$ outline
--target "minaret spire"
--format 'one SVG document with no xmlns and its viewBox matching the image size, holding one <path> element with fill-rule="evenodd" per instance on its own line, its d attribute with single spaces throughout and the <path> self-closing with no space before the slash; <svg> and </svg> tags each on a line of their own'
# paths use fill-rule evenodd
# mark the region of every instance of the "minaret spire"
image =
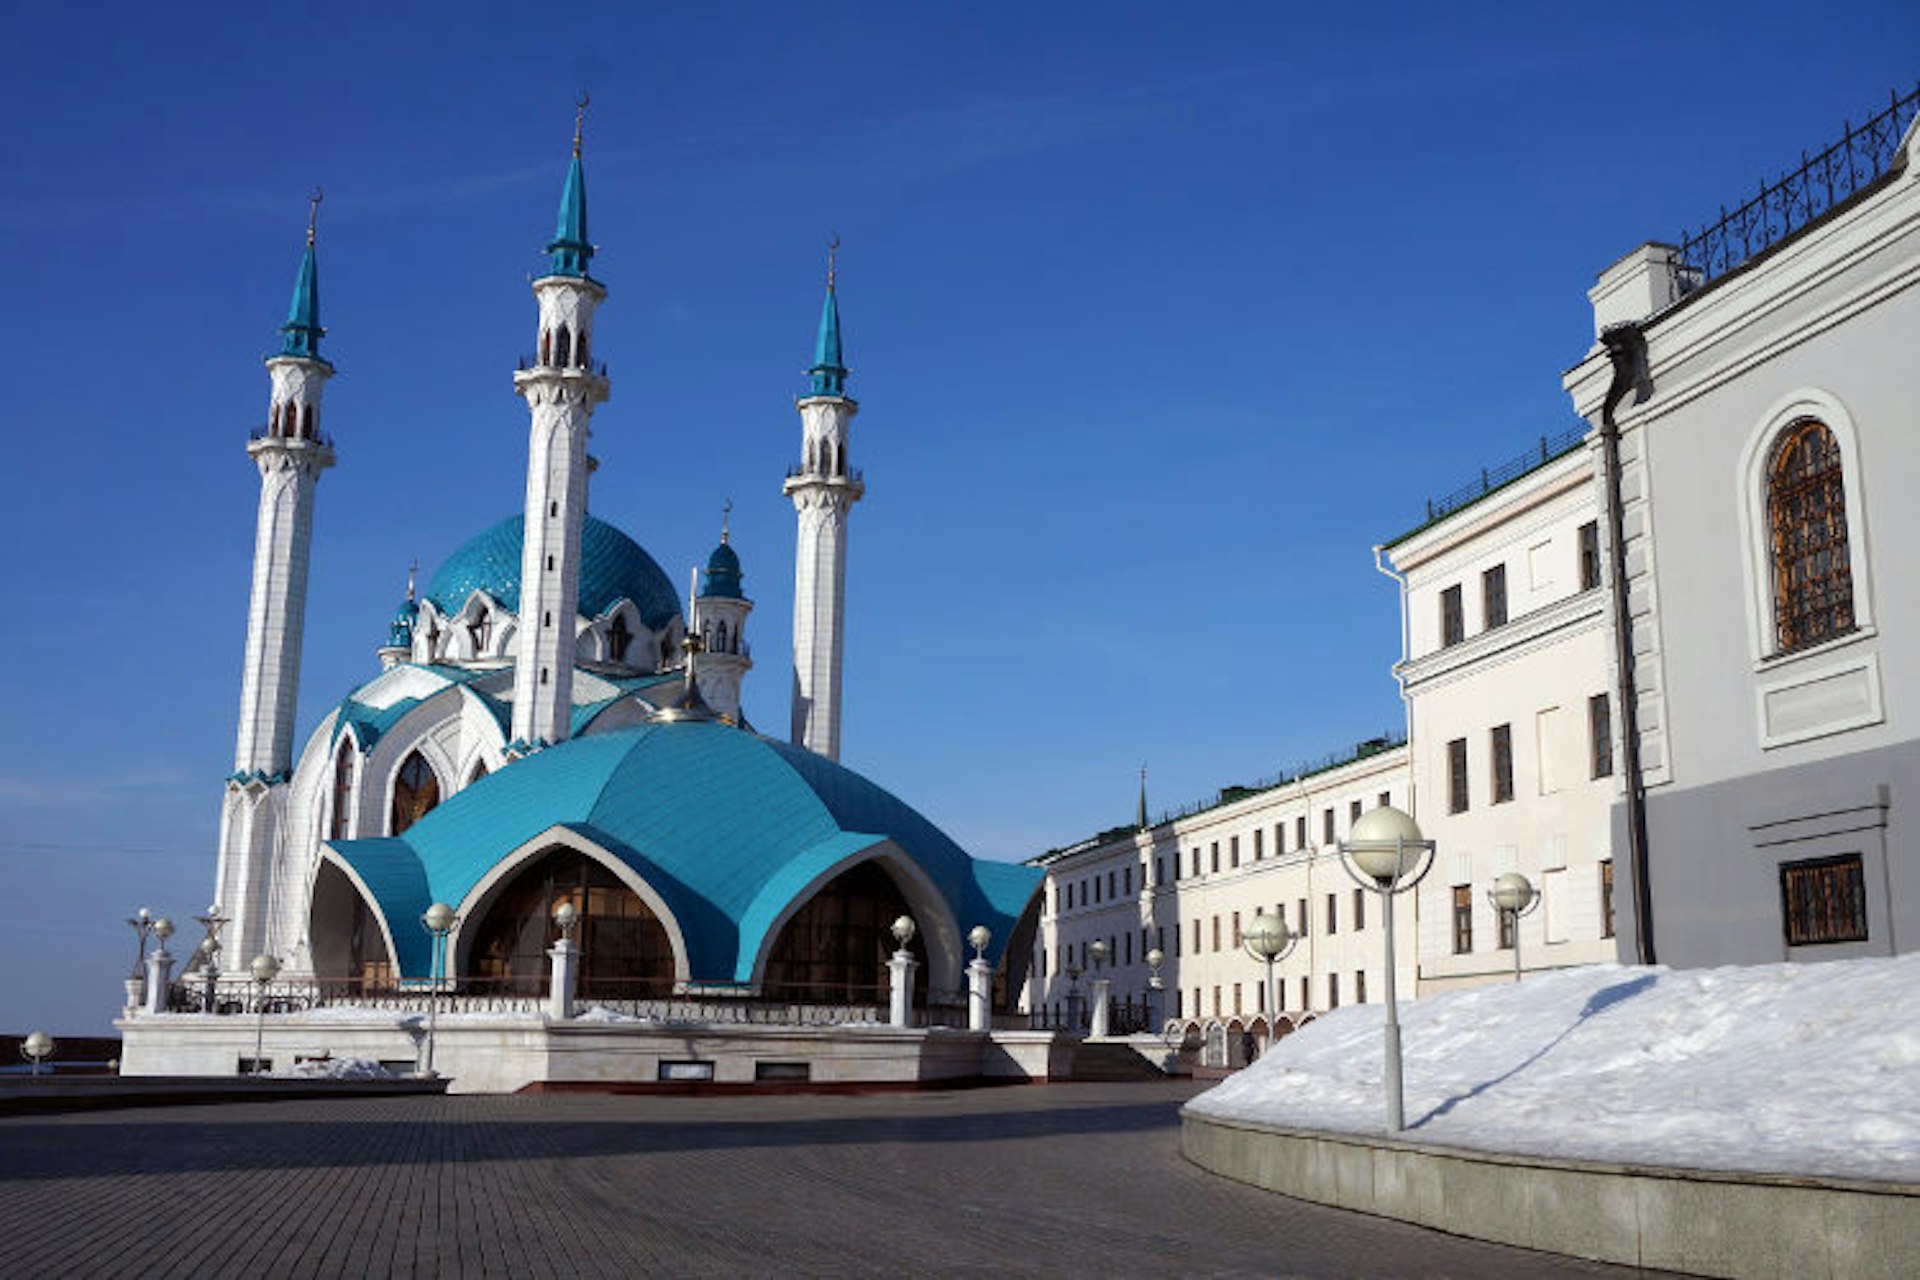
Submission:
<svg viewBox="0 0 1920 1280">
<path fill-rule="evenodd" d="M 587 94 L 577 100 L 573 152 L 563 189 L 556 239 L 549 243 L 550 272 L 532 283 L 539 309 L 537 355 L 531 366 L 515 373 L 515 389 L 529 404 L 530 428 L 511 751 L 521 755 L 570 736 L 581 558 L 581 532 L 586 514 L 589 466 L 586 449 L 592 410 L 609 396 L 609 382 L 590 357 L 594 314 L 607 291 L 586 271 L 594 249 L 588 240 L 581 145 Z"/>
<path fill-rule="evenodd" d="M 830 759 L 838 759 L 844 638 L 846 527 L 851 506 L 865 494 L 861 474 L 848 465 L 849 428 L 859 405 L 845 393 L 846 378 L 837 301 L 837 251 L 841 243 L 836 235 L 829 244 L 827 288 L 817 334 L 808 394 L 797 403 L 803 424 L 802 461 L 785 482 L 784 491 L 795 504 L 799 525 L 796 552 L 794 634 L 794 672 L 791 740 Z"/>
<path fill-rule="evenodd" d="M 314 242 L 320 191 L 310 199 L 307 239 L 279 352 L 266 359 L 271 386 L 268 422 L 246 444 L 261 480 L 233 774 L 227 779 L 216 898 L 233 916 L 232 944 L 241 955 L 263 947 L 267 929 L 268 876 L 283 817 L 282 784 L 290 777 L 316 489 L 320 473 L 336 461 L 331 443 L 319 430 L 323 392 L 334 367 L 319 356 L 318 286 Z"/>
<path fill-rule="evenodd" d="M 1139 772 L 1140 781 L 1136 822 L 1137 829 L 1143 831 L 1149 827 L 1146 787 L 1147 766 L 1143 763 Z"/>
</svg>

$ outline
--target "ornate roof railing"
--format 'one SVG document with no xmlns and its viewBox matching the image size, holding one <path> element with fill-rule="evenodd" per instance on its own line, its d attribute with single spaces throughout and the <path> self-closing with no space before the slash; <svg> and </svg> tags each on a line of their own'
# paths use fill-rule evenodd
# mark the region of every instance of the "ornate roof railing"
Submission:
<svg viewBox="0 0 1920 1280">
<path fill-rule="evenodd" d="M 1486 495 L 1528 474 L 1580 446 L 1590 428 L 1583 420 L 1555 435 L 1539 437 L 1537 446 L 1493 466 L 1481 468 L 1477 479 L 1441 497 L 1427 499 L 1425 519 L 1415 532 L 1477 501 Z"/>
<path fill-rule="evenodd" d="M 1769 184 L 1763 183 L 1755 196 L 1730 211 L 1722 204 L 1719 220 L 1680 238 L 1680 261 L 1684 267 L 1683 286 L 1690 292 L 1728 273 L 1807 226 L 1876 182 L 1895 160 L 1905 131 L 1920 108 L 1920 87 L 1903 96 L 1891 91 L 1889 105 L 1857 128 L 1846 121 L 1842 138 L 1811 158 L 1803 151 L 1800 165 Z"/>
</svg>

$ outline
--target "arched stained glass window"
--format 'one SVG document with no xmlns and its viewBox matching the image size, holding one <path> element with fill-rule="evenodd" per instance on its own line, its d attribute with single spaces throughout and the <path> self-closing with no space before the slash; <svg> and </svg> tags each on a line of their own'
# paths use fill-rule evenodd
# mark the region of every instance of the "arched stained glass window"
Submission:
<svg viewBox="0 0 1920 1280">
<path fill-rule="evenodd" d="M 1834 434 L 1820 421 L 1806 418 L 1784 431 L 1769 468 L 1767 502 L 1777 652 L 1792 652 L 1851 632 L 1855 627 L 1842 457 Z"/>
<path fill-rule="evenodd" d="M 337 754 L 333 781 L 331 814 L 329 828 L 329 839 L 346 839 L 348 835 L 353 776 L 354 768 L 350 741 L 343 741 Z"/>
<path fill-rule="evenodd" d="M 440 802 L 440 788 L 437 775 L 419 752 L 415 751 L 406 758 L 395 777 L 390 812 L 390 835 L 401 834 Z"/>
</svg>

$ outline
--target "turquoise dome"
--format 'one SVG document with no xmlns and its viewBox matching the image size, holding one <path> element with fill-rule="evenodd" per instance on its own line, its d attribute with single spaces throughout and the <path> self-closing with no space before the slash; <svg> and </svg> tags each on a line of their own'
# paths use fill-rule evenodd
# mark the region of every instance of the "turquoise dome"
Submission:
<svg viewBox="0 0 1920 1280">
<path fill-rule="evenodd" d="M 633 602 L 647 626 L 657 631 L 681 613 L 680 600 L 665 574 L 645 550 L 616 527 L 589 514 L 583 523 L 579 612 L 589 618 L 601 615 L 623 598 Z M 511 516 L 470 539 L 443 562 L 428 585 L 426 594 L 445 614 L 457 613 L 474 590 L 484 590 L 509 610 L 518 614 L 524 534 L 524 515 Z"/>
<path fill-rule="evenodd" d="M 701 593 L 703 597 L 738 599 L 742 598 L 741 582 L 742 574 L 739 558 L 729 544 L 724 541 L 715 548 L 707 564 Z"/>
<path fill-rule="evenodd" d="M 389 920 L 403 973 L 427 971 L 427 935 L 413 923 L 432 901 L 462 904 L 508 855 L 560 826 L 615 855 L 660 893 L 680 926 L 691 979 L 728 981 L 748 980 L 782 912 L 832 869 L 886 841 L 914 863 L 934 894 L 955 946 L 971 926 L 984 923 L 994 934 L 989 958 L 997 958 L 1043 878 L 1037 867 L 975 860 L 923 816 L 869 780 L 819 755 L 715 721 L 654 722 L 575 738 L 510 765 L 455 793 L 398 837 L 332 842 Z"/>
<path fill-rule="evenodd" d="M 409 598 L 398 606 L 391 620 L 389 634 L 389 647 L 406 647 L 411 645 L 414 625 L 417 609 L 415 601 Z"/>
</svg>

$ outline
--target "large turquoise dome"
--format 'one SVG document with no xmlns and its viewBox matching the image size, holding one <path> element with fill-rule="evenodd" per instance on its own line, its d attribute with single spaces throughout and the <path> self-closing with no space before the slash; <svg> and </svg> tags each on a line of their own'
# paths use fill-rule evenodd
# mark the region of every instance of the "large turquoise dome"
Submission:
<svg viewBox="0 0 1920 1280">
<path fill-rule="evenodd" d="M 595 618 L 624 598 L 632 601 L 648 627 L 657 631 L 681 612 L 680 600 L 664 572 L 644 549 L 616 527 L 589 514 L 583 524 L 579 613 Z M 461 609 L 474 590 L 484 590 L 509 610 L 518 613 L 524 536 L 524 515 L 515 515 L 494 525 L 467 541 L 443 562 L 427 587 L 426 596 L 449 615 Z"/>
</svg>

